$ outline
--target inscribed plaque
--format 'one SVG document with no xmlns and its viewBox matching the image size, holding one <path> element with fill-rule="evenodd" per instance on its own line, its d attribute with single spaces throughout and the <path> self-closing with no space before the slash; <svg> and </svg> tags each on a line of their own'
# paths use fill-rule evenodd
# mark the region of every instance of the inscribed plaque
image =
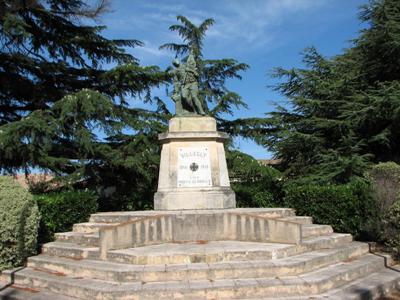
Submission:
<svg viewBox="0 0 400 300">
<path fill-rule="evenodd" d="M 178 148 L 178 153 L 177 186 L 180 187 L 207 187 L 212 186 L 211 171 L 210 164 L 209 147 L 185 147 L 183 148 Z"/>
</svg>

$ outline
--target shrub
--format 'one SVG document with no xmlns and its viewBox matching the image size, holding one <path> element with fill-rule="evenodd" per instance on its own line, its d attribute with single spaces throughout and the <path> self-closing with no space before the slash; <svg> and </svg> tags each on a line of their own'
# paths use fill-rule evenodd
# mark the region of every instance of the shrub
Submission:
<svg viewBox="0 0 400 300">
<path fill-rule="evenodd" d="M 400 260 L 400 198 L 390 207 L 384 217 L 383 222 L 383 238 L 386 245 L 391 248 L 392 251 L 397 259 Z"/>
<path fill-rule="evenodd" d="M 371 221 L 369 231 L 374 233 L 372 239 L 381 243 L 389 246 L 394 249 L 400 245 L 400 239 L 398 235 L 395 231 L 400 225 L 396 225 L 394 221 L 396 220 L 396 212 L 399 204 L 397 204 L 400 190 L 400 165 L 393 162 L 386 162 L 375 165 L 368 171 L 367 175 L 372 187 L 372 196 L 375 205 L 377 218 L 372 223 Z"/>
<path fill-rule="evenodd" d="M 272 207 L 276 206 L 274 196 L 270 191 L 264 190 L 265 188 L 261 183 L 258 182 L 254 183 L 233 183 L 232 187 L 236 195 L 237 207 Z"/>
<path fill-rule="evenodd" d="M 237 207 L 268 207 L 277 206 L 280 198 L 280 189 L 279 184 L 280 172 L 272 167 L 261 165 L 257 160 L 246 154 L 236 151 L 227 151 L 227 161 L 230 179 L 232 188 L 236 194 Z"/>
<path fill-rule="evenodd" d="M 301 185 L 293 183 L 287 184 L 284 188 L 285 195 L 284 200 L 285 206 L 294 208 L 299 215 L 305 215 L 312 216 L 316 223 L 332 225 L 335 231 L 350 233 L 360 238 L 364 237 L 369 220 L 375 219 L 375 212 L 374 203 L 370 195 L 370 185 L 363 181 L 359 180 L 347 184 L 339 185 L 319 185 L 311 184 Z"/>
<path fill-rule="evenodd" d="M 0 176 L 0 270 L 6 269 L 22 265 L 27 257 L 35 254 L 36 250 L 37 238 L 40 215 L 35 201 L 30 193 L 19 185 L 12 177 L 6 176 Z"/>
<path fill-rule="evenodd" d="M 385 162 L 373 166 L 367 175 L 368 178 L 371 182 L 373 189 L 373 197 L 377 204 L 380 214 L 384 215 L 388 210 L 395 202 L 397 198 L 400 191 L 400 165 L 393 162 Z"/>
<path fill-rule="evenodd" d="M 43 243 L 51 241 L 54 239 L 54 233 L 70 231 L 74 223 L 86 222 L 91 214 L 97 212 L 97 197 L 95 193 L 90 191 L 63 191 L 46 194 L 36 195 L 35 196 L 42 217 L 41 219 L 39 233 L 39 242 Z"/>
</svg>

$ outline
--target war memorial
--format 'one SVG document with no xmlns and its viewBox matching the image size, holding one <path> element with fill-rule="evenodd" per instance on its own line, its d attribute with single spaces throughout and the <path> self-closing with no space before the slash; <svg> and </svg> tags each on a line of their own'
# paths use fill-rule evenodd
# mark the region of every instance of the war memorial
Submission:
<svg viewBox="0 0 400 300">
<path fill-rule="evenodd" d="M 1 292 L 4 299 L 124 299 L 128 300 L 141 299 L 374 299 L 400 285 L 400 267 L 392 265 L 391 257 L 371 252 L 368 244 L 353 241 L 352 235 L 334 233 L 331 226 L 313 224 L 311 217 L 297 216 L 291 208 L 236 208 L 235 195 L 230 186 L 224 147 L 227 134 L 217 131 L 216 120 L 205 115 L 204 104 L 199 96 L 196 63 L 191 53 L 184 63 L 173 61 L 174 91 L 172 97 L 176 106 L 176 116 L 169 121 L 169 130 L 159 136 L 162 148 L 158 186 L 158 190 L 154 197 L 154 211 L 109 212 L 93 214 L 87 223 L 75 224 L 72 232 L 58 233 L 55 241 L 44 245 L 41 254 L 28 259 L 27 267 L 2 273 L 2 281 L 13 282 L 13 288 Z"/>
</svg>

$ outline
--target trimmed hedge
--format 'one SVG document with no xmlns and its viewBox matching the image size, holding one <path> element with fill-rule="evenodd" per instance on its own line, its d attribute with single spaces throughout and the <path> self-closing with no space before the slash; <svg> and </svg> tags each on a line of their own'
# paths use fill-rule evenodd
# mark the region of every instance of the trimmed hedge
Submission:
<svg viewBox="0 0 400 300">
<path fill-rule="evenodd" d="M 275 203 L 274 195 L 264 187 L 262 183 L 257 182 L 255 183 L 233 183 L 231 188 L 235 191 L 236 197 L 237 207 L 273 207 L 277 206 Z"/>
<path fill-rule="evenodd" d="M 34 196 L 38 204 L 40 212 L 42 216 L 40 224 L 39 235 L 39 243 L 45 243 L 54 240 L 54 233 L 71 231 L 73 224 L 83 222 L 87 222 L 90 215 L 91 214 L 96 212 L 98 207 L 97 199 L 98 199 L 97 195 L 91 191 L 63 191 Z"/>
<path fill-rule="evenodd" d="M 40 216 L 36 203 L 30 193 L 22 187 L 11 176 L 0 176 L 0 271 L 22 265 L 27 257 L 36 254 L 36 248 L 38 231 Z"/>
<path fill-rule="evenodd" d="M 315 223 L 332 225 L 335 231 L 353 234 L 356 238 L 364 238 L 368 235 L 366 231 L 369 226 L 369 222 L 376 219 L 376 211 L 375 204 L 371 196 L 370 185 L 362 181 L 355 181 L 350 183 L 342 185 L 321 185 L 309 184 L 303 185 L 293 184 L 289 184 L 284 187 L 285 196 L 284 199 L 284 206 L 296 209 L 297 215 L 305 215 L 312 216 Z"/>
</svg>

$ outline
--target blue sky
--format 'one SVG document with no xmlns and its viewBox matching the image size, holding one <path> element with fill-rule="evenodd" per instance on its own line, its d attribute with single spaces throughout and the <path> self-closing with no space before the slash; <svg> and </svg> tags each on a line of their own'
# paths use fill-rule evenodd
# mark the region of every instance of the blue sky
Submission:
<svg viewBox="0 0 400 300">
<path fill-rule="evenodd" d="M 284 103 L 285 99 L 270 88 L 275 82 L 269 75 L 272 69 L 279 66 L 288 68 L 301 66 L 301 51 L 308 46 L 314 46 L 324 55 L 330 57 L 341 53 L 343 49 L 350 46 L 350 40 L 356 38 L 360 29 L 364 26 L 357 18 L 360 5 L 365 4 L 368 0 L 212 0 L 193 1 L 185 0 L 161 0 L 155 1 L 147 0 L 111 0 L 111 12 L 101 17 L 100 23 L 106 25 L 105 36 L 109 38 L 129 38 L 141 40 L 146 44 L 142 47 L 129 50 L 143 65 L 157 65 L 164 69 L 169 65 L 174 56 L 173 52 L 157 49 L 162 44 L 168 42 L 180 42 L 178 35 L 168 30 L 169 26 L 176 23 L 176 15 L 184 15 L 197 25 L 207 18 L 213 18 L 217 22 L 208 32 L 204 45 L 204 57 L 209 58 L 232 58 L 250 65 L 250 69 L 242 74 L 243 81 L 233 80 L 227 83 L 230 88 L 241 95 L 249 106 L 248 110 L 235 111 L 234 118 L 253 117 L 261 117 L 274 109 L 273 103 Z M 269 158 L 273 155 L 265 149 L 245 140 L 237 139 L 235 143 L 237 148 L 257 158 Z M 165 90 L 154 90 L 155 95 L 166 98 Z M 133 105 L 142 106 L 144 105 L 137 99 Z M 172 101 L 167 100 L 172 109 Z"/>
</svg>

